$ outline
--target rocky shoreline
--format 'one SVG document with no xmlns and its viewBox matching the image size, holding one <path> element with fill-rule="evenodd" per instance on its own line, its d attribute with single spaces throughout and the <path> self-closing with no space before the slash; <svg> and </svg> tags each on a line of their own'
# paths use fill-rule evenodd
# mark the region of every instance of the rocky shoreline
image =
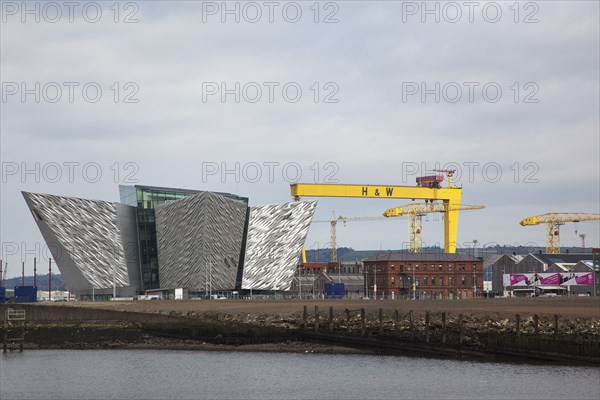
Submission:
<svg viewBox="0 0 600 400">
<path fill-rule="evenodd" d="M 264 351 L 333 354 L 399 354 L 435 357 L 495 359 L 507 358 L 568 364 L 579 362 L 600 365 L 600 313 L 593 313 L 589 316 L 561 316 L 550 314 L 514 314 L 506 312 L 472 313 L 467 314 L 436 311 L 412 311 L 382 310 L 367 312 L 363 309 L 307 309 L 297 312 L 235 312 L 214 308 L 204 309 L 165 309 L 134 312 L 123 309 L 95 309 L 87 307 L 40 305 L 22 306 L 30 318 L 20 326 L 16 324 L 9 329 L 14 334 L 22 328 L 24 349 L 167 349 L 213 351 Z M 0 324 L 1 338 L 7 328 Z M 110 303 L 107 307 L 128 307 Z M 133 304 L 138 308 L 144 304 Z"/>
</svg>

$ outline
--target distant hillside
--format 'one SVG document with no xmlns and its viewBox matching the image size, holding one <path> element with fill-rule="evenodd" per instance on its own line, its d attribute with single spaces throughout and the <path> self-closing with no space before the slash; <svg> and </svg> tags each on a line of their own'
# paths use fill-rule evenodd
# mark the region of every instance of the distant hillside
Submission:
<svg viewBox="0 0 600 400">
<path fill-rule="evenodd" d="M 65 286 L 61 274 L 52 274 L 52 290 L 67 290 Z M 17 286 L 22 286 L 22 277 L 15 277 L 15 278 L 4 279 L 3 287 L 11 289 Z M 48 290 L 48 274 L 44 275 L 38 275 L 36 279 L 36 284 L 39 290 Z M 25 276 L 25 286 L 33 286 L 34 280 L 34 276 Z"/>
</svg>

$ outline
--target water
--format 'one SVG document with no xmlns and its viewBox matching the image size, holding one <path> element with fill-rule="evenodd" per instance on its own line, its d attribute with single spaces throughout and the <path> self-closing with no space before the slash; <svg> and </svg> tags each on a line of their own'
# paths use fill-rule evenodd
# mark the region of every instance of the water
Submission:
<svg viewBox="0 0 600 400">
<path fill-rule="evenodd" d="M 600 399 L 600 368 L 487 363 L 402 357 L 281 353 L 214 352 L 158 350 L 27 350 L 21 354 L 17 352 L 0 355 L 0 399 L 356 399 L 481 399 Z"/>
</svg>

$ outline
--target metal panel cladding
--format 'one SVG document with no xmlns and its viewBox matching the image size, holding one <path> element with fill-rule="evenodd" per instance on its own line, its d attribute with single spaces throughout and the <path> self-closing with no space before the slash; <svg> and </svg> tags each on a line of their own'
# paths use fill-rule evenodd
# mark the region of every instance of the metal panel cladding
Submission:
<svg viewBox="0 0 600 400">
<path fill-rule="evenodd" d="M 297 266 L 301 249 L 305 241 L 316 205 L 316 201 L 304 201 L 288 203 L 251 207 L 250 212 L 242 285 L 243 289 L 286 291 L 290 289 Z"/>
<path fill-rule="evenodd" d="M 245 202 L 209 192 L 203 192 L 183 199 L 168 202 L 156 208 L 156 214 L 159 272 L 161 287 L 166 288 L 186 287 L 192 291 L 217 290 L 233 290 L 235 286 L 243 237 L 247 206 Z"/>
<path fill-rule="evenodd" d="M 69 290 L 76 292 L 81 291 L 90 291 L 93 285 L 94 289 L 112 288 L 113 284 L 118 288 L 126 288 L 129 290 L 119 290 L 116 295 L 131 295 L 139 285 L 139 275 L 137 241 L 135 226 L 135 208 L 105 201 L 22 192 L 26 201 Z"/>
</svg>

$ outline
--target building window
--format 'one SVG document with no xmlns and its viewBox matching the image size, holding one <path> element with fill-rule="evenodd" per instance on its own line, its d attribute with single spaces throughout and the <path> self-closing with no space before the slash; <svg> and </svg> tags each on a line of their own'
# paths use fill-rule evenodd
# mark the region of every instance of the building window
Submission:
<svg viewBox="0 0 600 400">
<path fill-rule="evenodd" d="M 461 279 L 461 283 L 464 287 L 467 283 L 467 280 L 465 276 L 462 276 Z"/>
<path fill-rule="evenodd" d="M 395 282 L 395 277 L 392 276 L 391 279 L 391 284 L 394 284 Z"/>
<path fill-rule="evenodd" d="M 472 270 L 475 271 L 476 271 L 476 266 L 474 263 L 472 266 Z"/>
<path fill-rule="evenodd" d="M 443 265 L 441 264 L 440 263 L 438 267 L 439 271 L 443 271 Z"/>
<path fill-rule="evenodd" d="M 452 286 L 453 284 L 453 277 L 448 277 L 448 286 Z"/>
<path fill-rule="evenodd" d="M 439 286 L 443 286 L 443 282 L 444 278 L 443 277 L 439 277 Z"/>
<path fill-rule="evenodd" d="M 459 266 L 459 270 L 461 271 L 465 271 L 465 266 L 464 264 L 460 264 Z"/>
<path fill-rule="evenodd" d="M 419 264 L 415 265 L 415 271 L 419 271 L 419 265 L 417 265 Z"/>
<path fill-rule="evenodd" d="M 423 278 L 423 285 L 427 285 L 428 283 L 428 277 L 426 276 L 424 277 Z"/>
<path fill-rule="evenodd" d="M 391 270 L 392 272 L 395 271 L 395 268 L 393 264 L 391 267 Z"/>
<path fill-rule="evenodd" d="M 453 269 L 452 265 L 453 264 L 448 264 L 448 271 L 452 271 L 452 267 Z"/>
<path fill-rule="evenodd" d="M 399 267 L 399 272 L 404 272 L 404 267 L 405 266 L 401 265 Z"/>
<path fill-rule="evenodd" d="M 430 265 L 430 270 L 433 271 L 435 271 L 435 265 L 433 264 Z"/>
</svg>

